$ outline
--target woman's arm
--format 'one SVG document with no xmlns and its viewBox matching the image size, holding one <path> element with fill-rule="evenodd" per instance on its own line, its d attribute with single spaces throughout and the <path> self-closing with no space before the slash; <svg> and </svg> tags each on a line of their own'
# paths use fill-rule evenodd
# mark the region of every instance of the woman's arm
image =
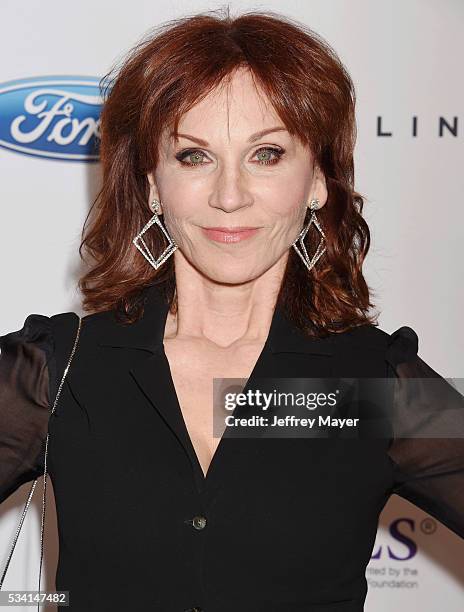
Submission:
<svg viewBox="0 0 464 612">
<path fill-rule="evenodd" d="M 393 437 L 388 453 L 393 463 L 394 473 L 394 484 L 392 492 L 410 501 L 437 519 L 457 534 L 464 538 L 464 397 L 455 387 L 437 373 L 417 355 L 418 339 L 416 332 L 409 327 L 402 327 L 391 335 L 387 354 L 390 376 L 395 377 L 393 415 Z"/>
<path fill-rule="evenodd" d="M 43 457 L 50 413 L 50 381 L 55 372 L 54 357 L 54 343 L 51 322 L 49 317 L 37 314 L 32 314 L 26 317 L 23 328 L 0 337 L 0 504 L 24 483 L 36 479 L 43 471 Z"/>
</svg>

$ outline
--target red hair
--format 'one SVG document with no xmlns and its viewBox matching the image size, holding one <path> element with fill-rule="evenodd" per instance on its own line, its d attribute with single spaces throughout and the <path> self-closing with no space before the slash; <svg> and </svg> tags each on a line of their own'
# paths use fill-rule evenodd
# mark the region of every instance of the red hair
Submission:
<svg viewBox="0 0 464 612">
<path fill-rule="evenodd" d="M 102 95 L 100 158 L 103 172 L 102 186 L 86 218 L 79 253 L 85 249 L 93 259 L 90 268 L 79 280 L 84 310 L 95 312 L 114 308 L 128 324 L 141 317 L 143 304 L 139 298 L 142 288 L 154 283 L 161 284 L 174 312 L 176 307 L 174 258 L 170 257 L 156 272 L 131 242 L 149 218 L 149 185 L 146 174 L 154 170 L 158 162 L 158 147 L 162 132 L 167 127 L 177 132 L 180 119 L 188 110 L 218 86 L 230 79 L 238 67 L 248 67 L 255 82 L 268 97 L 288 131 L 310 146 L 315 161 L 325 176 L 328 192 L 328 202 L 316 213 L 326 235 L 327 249 L 310 273 L 291 247 L 278 299 L 293 322 L 309 335 L 320 336 L 376 321 L 368 312 L 372 306 L 369 289 L 362 274 L 362 265 L 370 245 L 370 231 L 362 215 L 363 197 L 355 191 L 353 153 L 356 137 L 354 86 L 350 77 L 334 50 L 317 34 L 305 25 L 271 11 L 244 13 L 234 18 L 220 9 L 172 20 L 157 27 L 128 53 L 120 67 L 113 68 L 101 81 Z M 143 237 L 151 251 L 159 255 L 167 245 L 157 231 L 149 232 Z M 306 238 L 309 244 L 318 245 L 320 236 L 313 225 Z"/>
</svg>

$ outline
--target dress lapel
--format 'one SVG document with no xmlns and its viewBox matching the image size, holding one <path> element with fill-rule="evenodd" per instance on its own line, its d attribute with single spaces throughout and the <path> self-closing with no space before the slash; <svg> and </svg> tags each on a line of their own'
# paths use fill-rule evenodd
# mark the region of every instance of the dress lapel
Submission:
<svg viewBox="0 0 464 612">
<path fill-rule="evenodd" d="M 163 343 L 164 330 L 169 308 L 158 286 L 152 285 L 144 289 L 145 301 L 144 313 L 138 321 L 129 325 L 124 325 L 116 321 L 112 314 L 105 320 L 99 333 L 98 344 L 102 347 L 111 347 L 117 349 L 131 349 L 128 353 L 128 368 L 136 383 L 179 440 L 191 462 L 197 477 L 197 486 L 202 486 L 204 477 L 197 457 L 188 433 L 178 401 Z M 288 320 L 280 308 L 276 306 L 266 342 L 244 389 L 252 388 L 257 378 L 276 377 L 330 377 L 332 373 L 333 342 L 330 336 L 324 339 L 308 338 Z M 207 474 L 209 480 L 216 466 L 223 444 L 221 439 Z M 147 355 L 134 359 L 133 349 L 144 351 Z M 237 407 L 233 414 L 240 416 L 241 409 Z"/>
<path fill-rule="evenodd" d="M 157 285 L 151 285 L 143 290 L 143 297 L 145 301 L 144 311 L 142 317 L 134 323 L 126 326 L 115 320 L 113 310 L 104 322 L 97 341 L 98 345 L 105 348 L 126 349 L 127 353 L 127 367 L 135 382 L 178 439 L 192 462 L 197 459 L 182 416 L 163 345 L 164 329 L 170 305 L 164 299 L 162 293 Z M 145 353 L 144 355 L 134 354 L 134 349 Z"/>
</svg>

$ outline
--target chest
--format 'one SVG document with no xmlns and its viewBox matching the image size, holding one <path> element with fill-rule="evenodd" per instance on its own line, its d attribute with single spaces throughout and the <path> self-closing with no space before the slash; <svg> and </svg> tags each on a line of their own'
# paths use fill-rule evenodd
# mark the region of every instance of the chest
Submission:
<svg viewBox="0 0 464 612">
<path fill-rule="evenodd" d="M 233 349 L 213 348 L 204 344 L 198 345 L 192 342 L 165 340 L 164 347 L 182 416 L 199 462 L 205 476 L 220 441 L 219 435 L 214 435 L 213 423 L 215 392 L 218 387 L 214 385 L 214 379 L 224 379 L 235 378 L 248 380 L 263 348 L 262 343 L 249 343 Z"/>
<path fill-rule="evenodd" d="M 156 608 L 171 609 L 173 593 L 187 593 L 187 598 L 175 607 L 181 611 L 198 600 L 185 584 L 200 569 L 217 592 L 229 593 L 232 569 L 234 584 L 242 588 L 239 605 L 250 600 L 250 593 L 267 593 L 271 607 L 278 599 L 282 576 L 288 577 L 281 609 L 290 609 L 288 594 L 306 610 L 309 596 L 312 601 L 325 601 L 334 588 L 334 577 L 351 588 L 350 580 L 363 582 L 365 565 L 372 551 L 379 514 L 391 485 L 391 467 L 385 452 L 386 441 L 378 440 L 362 445 L 352 440 L 314 440 L 301 438 L 249 439 L 225 439 L 203 483 L 186 436 L 186 428 L 205 474 L 220 442 L 212 436 L 213 381 L 215 377 L 248 379 L 251 373 L 271 377 L 383 375 L 383 358 L 360 350 L 343 358 L 334 347 L 333 354 L 265 351 L 255 368 L 263 346 L 245 345 L 237 351 L 196 351 L 166 340 L 163 351 L 152 353 L 133 346 L 95 345 L 84 335 L 60 397 L 57 418 L 52 419 L 49 458 L 62 542 L 60 585 L 69 588 L 67 569 L 74 573 L 74 559 L 81 558 L 95 564 L 94 575 L 99 576 L 103 566 L 126 585 L 126 573 L 134 574 L 134 583 L 153 583 L 152 593 L 167 593 Z M 197 529 L 192 521 L 195 516 L 206 517 L 206 529 Z M 153 570 L 153 550 L 163 562 Z M 353 596 L 343 592 L 337 601 Z"/>
<path fill-rule="evenodd" d="M 288 438 L 263 439 L 251 438 L 219 440 L 212 435 L 213 381 L 215 377 L 248 379 L 253 369 L 259 375 L 290 377 L 338 372 L 334 356 L 265 351 L 256 369 L 255 364 L 263 348 L 258 345 L 243 347 L 238 351 L 196 351 L 166 340 L 163 351 L 148 355 L 141 351 L 111 347 L 77 355 L 60 398 L 59 415 L 51 424 L 50 463 L 61 531 L 66 539 L 65 549 L 83 557 L 96 548 L 91 558 L 122 565 L 121 550 L 129 551 L 130 565 L 139 573 L 153 564 L 136 562 L 143 548 L 151 561 L 154 549 L 161 554 L 168 576 L 179 576 L 182 556 L 177 551 L 185 551 L 187 576 L 197 559 L 205 559 L 207 575 L 217 569 L 218 581 L 231 578 L 218 561 L 224 554 L 233 567 L 239 585 L 248 583 L 260 592 L 279 582 L 281 575 L 292 576 L 291 592 L 307 586 L 310 575 L 316 588 L 327 575 L 327 589 L 332 587 L 333 579 L 347 569 L 346 558 L 351 558 L 356 576 L 363 575 L 362 570 L 372 551 L 378 515 L 390 486 L 391 469 L 382 439 L 360 444 L 353 440 Z M 360 365 L 354 358 L 342 372 L 371 372 L 381 360 L 367 357 Z M 190 521 L 197 515 L 207 518 L 206 529 L 197 530 Z M 205 555 L 201 557 L 205 538 L 209 538 Z M 187 429 L 198 463 L 187 441 Z M 199 465 L 205 476 L 203 483 L 199 475 Z M 312 597 L 322 599 L 311 587 Z M 167 580 L 157 574 L 162 585 Z"/>
</svg>

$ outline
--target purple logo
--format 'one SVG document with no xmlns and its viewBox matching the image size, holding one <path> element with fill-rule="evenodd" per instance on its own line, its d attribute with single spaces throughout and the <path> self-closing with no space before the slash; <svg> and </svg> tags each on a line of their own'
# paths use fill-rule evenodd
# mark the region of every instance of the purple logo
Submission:
<svg viewBox="0 0 464 612">
<path fill-rule="evenodd" d="M 414 520 L 407 518 L 399 518 L 391 523 L 389 530 L 391 536 L 394 543 L 391 547 L 389 544 L 386 548 L 386 553 L 389 559 L 392 559 L 400 561 L 407 561 L 416 556 L 417 552 L 417 545 L 413 539 L 401 531 L 399 527 L 403 524 L 408 526 L 410 531 L 414 532 L 415 528 L 415 524 Z M 371 556 L 371 559 L 380 559 L 383 555 L 383 547 L 379 546 L 378 550 Z"/>
</svg>

